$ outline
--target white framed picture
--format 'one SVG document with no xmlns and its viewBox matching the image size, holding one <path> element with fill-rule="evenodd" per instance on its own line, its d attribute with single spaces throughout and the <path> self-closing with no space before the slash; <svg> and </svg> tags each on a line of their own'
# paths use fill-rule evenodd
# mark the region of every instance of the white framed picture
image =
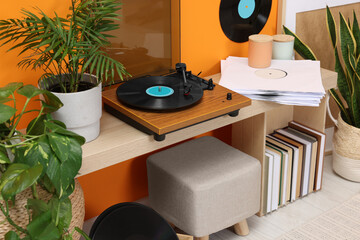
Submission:
<svg viewBox="0 0 360 240">
<path fill-rule="evenodd" d="M 283 22 L 282 24 L 286 26 L 291 30 L 295 32 L 296 28 L 296 14 L 302 12 L 310 11 L 313 10 L 322 9 L 326 7 L 327 4 L 330 7 L 345 5 L 353 3 L 357 3 L 360 1 L 358 0 L 300 0 L 302 1 L 296 0 L 279 0 L 279 4 L 282 4 L 283 12 L 283 17 L 282 15 Z"/>
</svg>

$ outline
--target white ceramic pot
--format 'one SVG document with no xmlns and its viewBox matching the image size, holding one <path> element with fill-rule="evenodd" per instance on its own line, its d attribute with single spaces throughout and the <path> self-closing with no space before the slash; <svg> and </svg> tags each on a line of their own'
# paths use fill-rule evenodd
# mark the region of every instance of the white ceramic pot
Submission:
<svg viewBox="0 0 360 240">
<path fill-rule="evenodd" d="M 102 103 L 101 92 L 102 88 L 100 83 L 99 85 L 91 89 L 84 91 L 72 93 L 61 93 L 51 92 L 55 95 L 61 100 L 64 106 L 52 114 L 53 118 L 62 121 L 66 125 L 68 130 L 72 131 L 86 138 L 86 142 L 89 142 L 97 138 L 100 132 L 100 119 L 102 115 Z M 87 74 L 84 78 L 85 81 L 96 82 L 96 76 Z M 42 86 L 41 81 L 38 85 Z"/>
</svg>

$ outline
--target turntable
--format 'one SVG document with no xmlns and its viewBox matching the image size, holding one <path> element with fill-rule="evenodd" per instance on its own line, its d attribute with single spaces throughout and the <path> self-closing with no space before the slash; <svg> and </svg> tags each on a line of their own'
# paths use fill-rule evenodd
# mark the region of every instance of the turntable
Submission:
<svg viewBox="0 0 360 240">
<path fill-rule="evenodd" d="M 165 76 L 150 76 L 137 78 L 123 83 L 117 88 L 113 88 L 103 92 L 104 109 L 121 120 L 146 133 L 154 136 L 155 141 L 161 141 L 165 139 L 166 134 L 187 127 L 218 117 L 225 115 L 233 117 L 237 116 L 240 108 L 247 106 L 251 104 L 251 99 L 218 85 L 215 86 L 212 79 L 206 80 L 192 74 L 191 71 L 186 71 L 186 65 L 179 62 L 176 66 L 176 72 Z"/>
</svg>

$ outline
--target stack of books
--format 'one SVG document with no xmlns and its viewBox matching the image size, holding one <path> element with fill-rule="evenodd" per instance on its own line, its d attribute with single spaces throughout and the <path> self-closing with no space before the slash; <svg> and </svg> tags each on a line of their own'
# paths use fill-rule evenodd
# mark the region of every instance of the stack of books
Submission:
<svg viewBox="0 0 360 240">
<path fill-rule="evenodd" d="M 262 207 L 264 215 L 271 212 L 288 203 L 305 196 L 312 192 L 317 191 L 321 189 L 323 166 L 325 146 L 325 134 L 310 128 L 293 120 L 287 127 L 273 131 L 273 133 L 266 136 L 265 158 L 263 165 L 263 205 Z"/>
<path fill-rule="evenodd" d="M 270 68 L 259 69 L 248 67 L 248 58 L 234 57 L 229 56 L 226 60 L 221 60 L 221 78 L 219 84 L 225 87 L 248 97 L 254 100 L 263 100 L 276 102 L 281 104 L 307 106 L 318 106 L 325 93 L 322 83 L 320 65 L 320 61 L 300 60 L 272 60 Z"/>
</svg>

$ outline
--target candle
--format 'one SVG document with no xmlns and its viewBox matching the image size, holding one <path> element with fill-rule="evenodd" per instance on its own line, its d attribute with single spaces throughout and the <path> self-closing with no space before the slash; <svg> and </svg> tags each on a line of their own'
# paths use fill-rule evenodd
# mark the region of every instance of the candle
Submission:
<svg viewBox="0 0 360 240">
<path fill-rule="evenodd" d="M 291 60 L 293 59 L 294 47 L 294 37 L 289 35 L 281 34 L 273 36 L 273 42 L 272 57 L 273 59 L 286 60 Z"/>
<path fill-rule="evenodd" d="M 250 67 L 257 68 L 264 68 L 269 67 L 271 63 L 272 51 L 272 47 L 273 37 L 268 35 L 258 34 L 253 35 L 249 36 L 249 43 L 248 60 L 248 64 Z"/>
</svg>

